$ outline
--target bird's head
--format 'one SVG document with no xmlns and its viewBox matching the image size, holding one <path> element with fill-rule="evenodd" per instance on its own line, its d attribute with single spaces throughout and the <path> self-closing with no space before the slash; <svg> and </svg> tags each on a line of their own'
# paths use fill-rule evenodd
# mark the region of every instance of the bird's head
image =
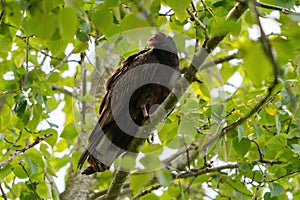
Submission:
<svg viewBox="0 0 300 200">
<path fill-rule="evenodd" d="M 150 37 L 147 42 L 147 46 L 153 46 L 154 48 L 161 49 L 168 51 L 170 51 L 174 53 L 177 53 L 177 48 L 175 43 L 172 38 L 173 37 L 168 36 L 165 34 L 161 32 L 158 32 Z"/>
</svg>

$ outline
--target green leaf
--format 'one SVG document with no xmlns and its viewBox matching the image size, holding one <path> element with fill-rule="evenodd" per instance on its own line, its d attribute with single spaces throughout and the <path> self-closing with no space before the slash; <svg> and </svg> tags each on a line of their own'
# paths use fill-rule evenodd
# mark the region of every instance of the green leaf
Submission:
<svg viewBox="0 0 300 200">
<path fill-rule="evenodd" d="M 69 147 L 69 144 L 67 140 L 63 139 L 62 139 L 60 140 L 58 141 L 60 142 L 57 142 L 54 149 L 55 149 L 55 152 L 61 152 L 65 150 Z"/>
<path fill-rule="evenodd" d="M 134 194 L 135 194 L 139 191 L 149 182 L 150 182 L 151 178 L 150 174 L 148 173 L 141 173 L 139 174 L 132 174 L 130 177 L 130 190 L 131 188 Z"/>
<path fill-rule="evenodd" d="M 0 180 L 4 180 L 4 178 L 8 176 L 12 171 L 12 165 L 8 164 L 5 165 L 5 166 L 1 168 L 0 173 Z"/>
<path fill-rule="evenodd" d="M 40 121 L 41 115 L 43 111 L 43 109 L 41 105 L 39 104 L 34 104 L 33 109 L 32 118 L 29 122 L 27 126 L 29 130 L 34 131 L 35 131 L 36 128 Z"/>
<path fill-rule="evenodd" d="M 265 54 L 260 45 L 258 45 L 255 43 L 249 43 L 248 45 L 243 48 L 247 48 L 244 50 L 245 54 L 243 58 L 246 73 L 250 80 L 253 82 L 254 86 L 259 87 L 266 83 L 268 79 L 272 74 L 272 68 L 268 59 Z M 251 51 L 248 50 L 251 49 Z"/>
<path fill-rule="evenodd" d="M 106 31 L 105 30 L 109 29 L 109 28 L 113 23 L 113 16 L 110 10 L 103 7 L 99 7 L 95 14 L 93 15 L 92 16 L 92 20 L 94 20 L 96 26 L 102 33 Z M 106 20 L 103 20 L 104 19 Z"/>
<path fill-rule="evenodd" d="M 267 147 L 268 147 L 272 149 L 279 149 L 283 148 L 287 146 L 287 136 L 282 134 L 278 134 L 280 135 L 277 135 L 273 137 L 266 143 Z"/>
<path fill-rule="evenodd" d="M 163 126 L 162 128 L 158 128 L 159 132 L 158 133 L 159 138 L 163 144 L 164 145 L 168 144 L 172 139 L 176 136 L 178 128 L 178 126 L 175 122 L 173 123 L 166 123 L 162 124 Z"/>
<path fill-rule="evenodd" d="M 300 145 L 298 144 L 292 144 L 293 147 L 295 152 L 300 155 Z"/>
<path fill-rule="evenodd" d="M 247 163 L 238 163 L 238 167 L 241 172 L 241 173 L 250 172 L 252 171 L 253 167 L 251 164 Z"/>
<path fill-rule="evenodd" d="M 234 148 L 237 153 L 242 157 L 246 156 L 245 155 L 249 150 L 251 145 L 251 141 L 247 138 L 242 138 L 239 142 L 238 139 L 235 139 L 233 145 Z"/>
<path fill-rule="evenodd" d="M 234 32 L 236 35 L 240 32 L 241 28 L 241 24 L 236 22 L 232 20 L 228 21 L 224 19 L 225 20 L 220 20 L 215 23 L 213 23 L 211 29 L 213 30 L 210 32 L 214 35 L 222 35 L 226 34 L 230 32 Z"/>
<path fill-rule="evenodd" d="M 47 134 L 52 133 L 54 134 L 46 139 L 45 138 L 45 142 L 46 142 L 53 148 L 55 145 L 57 141 L 58 135 L 57 131 L 54 129 L 50 128 L 50 129 L 43 130 L 42 133 L 43 134 Z"/>
<path fill-rule="evenodd" d="M 275 197 L 280 195 L 284 193 L 285 191 L 285 190 L 280 184 L 276 183 L 272 183 L 270 187 L 271 193 L 271 197 Z"/>
<path fill-rule="evenodd" d="M 158 169 L 156 168 L 160 166 L 161 166 L 161 162 L 157 154 L 160 152 L 156 153 L 155 151 L 154 156 L 151 154 L 149 156 L 149 154 L 141 159 L 140 158 L 140 163 L 148 170 Z"/>
<path fill-rule="evenodd" d="M 70 123 L 66 126 L 65 127 L 63 131 L 60 136 L 60 137 L 68 140 L 76 138 L 78 136 L 78 132 L 77 131 L 74 123 L 72 123 L 74 122 Z"/>
<path fill-rule="evenodd" d="M 67 155 L 66 155 L 61 158 L 54 158 L 51 160 L 49 162 L 53 169 L 55 169 L 57 171 L 64 166 L 69 163 L 70 163 L 70 157 Z"/>
<path fill-rule="evenodd" d="M 243 138 L 244 134 L 244 126 L 241 124 L 239 124 L 238 127 L 238 137 L 239 141 Z"/>
<path fill-rule="evenodd" d="M 49 184 L 43 183 L 39 183 L 37 186 L 36 191 L 39 196 L 40 197 L 46 199 L 50 199 L 52 198 L 51 191 L 51 187 L 47 185 Z"/>
<path fill-rule="evenodd" d="M 15 95 L 14 98 L 16 103 L 13 109 L 14 113 L 19 117 L 22 118 L 23 115 L 27 106 L 27 101 L 24 95 L 22 94 L 17 94 L 19 95 Z"/>
<path fill-rule="evenodd" d="M 16 165 L 15 167 L 14 165 L 13 172 L 15 175 L 17 177 L 21 179 L 29 178 L 28 177 L 26 173 L 20 165 Z"/>
<path fill-rule="evenodd" d="M 73 40 L 77 29 L 77 14 L 75 9 L 68 7 L 63 9 L 62 9 L 60 13 L 60 28 L 61 34 L 63 39 L 68 41 Z"/>
<path fill-rule="evenodd" d="M 257 123 L 253 122 L 253 126 L 255 130 L 256 134 L 258 138 L 262 135 L 262 130 L 258 125 Z"/>
<path fill-rule="evenodd" d="M 186 11 L 186 10 L 190 4 L 191 2 L 191 0 L 179 0 L 181 1 L 175 0 L 166 0 L 167 4 L 174 10 L 175 14 L 178 18 L 181 21 L 185 20 L 185 19 L 188 15 Z"/>
<path fill-rule="evenodd" d="M 149 23 L 143 15 L 139 15 L 134 13 L 129 13 L 131 14 L 127 14 L 121 22 L 120 24 L 121 30 L 122 31 L 130 30 L 132 29 L 144 27 L 149 27 L 150 25 Z"/>
<path fill-rule="evenodd" d="M 274 0 L 275 4 L 278 6 L 288 8 L 293 8 L 294 4 L 295 6 L 295 1 L 293 0 Z"/>
<path fill-rule="evenodd" d="M 84 32 L 81 30 L 77 30 L 76 34 L 76 38 L 82 42 L 86 42 L 90 39 L 89 38 L 88 34 Z"/>
<path fill-rule="evenodd" d="M 166 170 L 160 170 L 157 175 L 158 181 L 160 184 L 167 187 L 168 186 L 171 184 L 172 176 L 170 172 Z"/>
<path fill-rule="evenodd" d="M 36 149 L 35 148 L 31 148 L 29 149 L 25 152 L 25 155 L 32 161 L 36 164 L 41 167 L 44 167 L 44 161 L 43 161 L 41 153 Z"/>
<path fill-rule="evenodd" d="M 50 15 L 47 13 L 45 13 L 37 11 L 38 12 L 34 12 L 33 16 L 30 18 L 25 18 L 27 19 L 23 21 L 24 23 L 23 25 L 25 30 L 25 34 L 30 35 L 34 34 L 35 35 L 43 39 L 47 39 L 51 38 L 57 29 L 58 27 L 58 16 L 56 15 Z"/>
<path fill-rule="evenodd" d="M 236 181 L 228 178 L 227 180 L 226 178 L 226 182 L 229 183 L 230 187 L 233 188 L 231 187 L 236 188 L 238 188 L 238 191 L 243 192 L 241 193 L 245 194 L 249 196 L 252 196 L 253 195 L 251 191 L 248 190 L 245 184 L 239 181 Z"/>
<path fill-rule="evenodd" d="M 147 194 L 145 195 L 138 199 L 141 200 L 157 200 L 160 198 L 158 196 L 152 193 Z"/>
</svg>

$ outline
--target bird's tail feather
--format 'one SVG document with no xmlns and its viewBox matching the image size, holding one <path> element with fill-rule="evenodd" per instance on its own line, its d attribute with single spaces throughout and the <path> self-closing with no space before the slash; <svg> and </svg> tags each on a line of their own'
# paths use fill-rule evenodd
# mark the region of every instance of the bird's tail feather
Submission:
<svg viewBox="0 0 300 200">
<path fill-rule="evenodd" d="M 88 150 L 85 150 L 81 156 L 78 162 L 78 164 L 77 168 L 80 169 L 81 169 L 84 163 L 88 156 L 89 155 Z"/>
</svg>

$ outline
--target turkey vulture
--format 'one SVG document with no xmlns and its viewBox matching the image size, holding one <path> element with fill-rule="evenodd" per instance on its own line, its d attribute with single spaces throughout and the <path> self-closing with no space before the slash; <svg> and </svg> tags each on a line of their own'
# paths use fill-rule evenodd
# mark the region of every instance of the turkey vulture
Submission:
<svg viewBox="0 0 300 200">
<path fill-rule="evenodd" d="M 180 77 L 179 68 L 179 60 L 176 45 L 172 38 L 159 31 L 148 39 L 147 45 L 152 48 L 140 51 L 140 52 L 129 57 L 123 61 L 121 67 L 115 71 L 111 77 L 106 81 L 106 94 L 103 99 L 99 111 L 100 117 L 89 138 L 89 143 L 86 149 L 81 156 L 77 167 L 81 169 L 87 157 L 89 165 L 82 173 L 87 175 L 108 170 L 115 159 L 127 150 L 129 145 L 137 132 L 139 127 L 148 119 L 150 114 L 165 100 Z"/>
</svg>

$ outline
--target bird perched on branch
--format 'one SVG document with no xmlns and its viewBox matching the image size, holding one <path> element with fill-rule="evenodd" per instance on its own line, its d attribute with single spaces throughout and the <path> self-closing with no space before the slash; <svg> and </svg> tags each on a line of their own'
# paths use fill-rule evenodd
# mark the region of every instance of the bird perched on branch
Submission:
<svg viewBox="0 0 300 200">
<path fill-rule="evenodd" d="M 150 37 L 146 45 L 153 47 L 139 52 L 129 57 L 122 62 L 122 66 L 114 72 L 114 74 L 106 81 L 106 93 L 101 103 L 99 111 L 100 117 L 89 138 L 89 143 L 86 149 L 81 156 L 77 165 L 81 169 L 86 159 L 88 159 L 89 166 L 81 173 L 88 175 L 97 172 L 102 172 L 109 169 L 115 159 L 128 150 L 128 147 L 138 130 L 149 117 L 156 109 L 158 104 L 161 104 L 169 94 L 180 77 L 179 68 L 179 60 L 176 45 L 172 38 L 160 32 L 158 32 Z"/>
</svg>

